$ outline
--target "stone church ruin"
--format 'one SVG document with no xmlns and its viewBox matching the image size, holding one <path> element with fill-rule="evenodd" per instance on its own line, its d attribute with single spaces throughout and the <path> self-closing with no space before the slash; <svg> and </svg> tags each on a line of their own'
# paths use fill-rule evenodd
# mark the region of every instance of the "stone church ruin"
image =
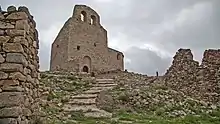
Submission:
<svg viewBox="0 0 220 124">
<path fill-rule="evenodd" d="M 58 35 L 52 45 L 51 55 L 50 70 L 53 71 L 62 70 L 78 72 L 102 72 L 116 70 L 124 70 L 124 59 L 123 61 L 124 56 L 122 52 L 113 49 L 108 47 L 107 31 L 104 29 L 100 23 L 100 16 L 91 8 L 85 5 L 75 5 L 72 17 L 69 18 L 60 31 Z"/>
<path fill-rule="evenodd" d="M 220 104 L 220 49 L 209 49 L 204 51 L 203 57 L 201 64 L 193 59 L 193 55 L 190 49 L 185 49 L 181 48 L 176 52 L 171 65 L 163 76 L 158 76 L 158 71 L 156 76 L 152 76 L 137 74 L 124 70 L 124 56 L 122 52 L 109 48 L 107 40 L 107 31 L 100 25 L 100 17 L 94 10 L 87 6 L 83 5 L 76 5 L 73 11 L 73 14 L 64 25 L 52 45 L 50 71 L 39 72 L 39 58 L 38 53 L 39 45 L 38 32 L 36 28 L 36 23 L 28 8 L 22 6 L 17 8 L 13 6 L 9 6 L 5 12 L 0 9 L 0 124 L 48 124 L 50 121 L 55 122 L 76 122 L 76 118 L 80 118 L 90 117 L 101 118 L 108 118 L 112 120 L 116 118 L 114 114 L 115 110 L 124 110 L 129 107 L 128 111 L 133 112 L 135 106 L 141 109 L 146 109 L 145 113 L 164 113 L 175 115 L 169 117 L 183 117 L 188 114 L 193 115 L 193 112 L 198 118 L 197 112 L 203 111 L 207 113 L 211 110 L 219 110 Z M 74 73 L 71 72 L 84 72 L 91 73 L 91 75 Z M 105 72 L 96 74 L 94 72 Z M 110 106 L 102 106 L 108 104 L 109 102 Z M 155 109 L 155 106 L 159 108 L 161 109 Z M 163 110 L 167 109 L 168 113 Z"/>
</svg>

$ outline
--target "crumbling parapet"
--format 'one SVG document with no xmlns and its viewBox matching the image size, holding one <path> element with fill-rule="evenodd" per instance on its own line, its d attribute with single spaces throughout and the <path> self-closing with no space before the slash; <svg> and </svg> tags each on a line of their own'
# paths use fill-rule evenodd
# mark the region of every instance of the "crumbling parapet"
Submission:
<svg viewBox="0 0 220 124">
<path fill-rule="evenodd" d="M 220 102 L 220 85 L 219 81 L 220 73 L 219 75 L 220 65 L 220 50 L 206 50 L 204 53 L 201 65 L 200 66 L 198 61 L 193 60 L 193 54 L 192 54 L 190 49 L 179 49 L 175 56 L 172 64 L 170 68 L 169 68 L 164 76 L 165 81 L 166 85 L 167 85 L 177 90 L 179 90 L 189 95 L 199 99 L 213 103 L 215 103 Z"/>
<path fill-rule="evenodd" d="M 32 121 L 34 116 L 38 113 L 39 109 L 37 101 L 39 97 L 38 87 L 39 85 L 39 61 L 38 52 L 39 46 L 38 35 L 35 22 L 26 7 L 22 7 L 17 8 L 13 6 L 9 6 L 6 11 L 1 11 L 0 14 L 0 124 L 28 124 Z"/>
<path fill-rule="evenodd" d="M 174 59 L 171 66 L 167 71 L 164 78 L 167 83 L 167 85 L 171 85 L 170 86 L 175 88 L 178 89 L 185 87 L 187 87 L 195 81 L 196 70 L 199 65 L 199 62 L 193 60 L 193 55 L 190 49 L 179 49 L 175 56 L 173 57 Z M 187 79 L 187 83 L 182 83 L 180 82 L 185 82 Z"/>
<path fill-rule="evenodd" d="M 220 102 L 220 77 L 219 79 L 220 73 L 219 75 L 220 69 L 220 49 L 218 50 L 209 49 L 204 52 L 202 62 L 198 70 L 197 77 L 198 87 L 201 93 L 203 93 L 202 96 L 206 101 L 210 101 L 215 102 L 215 103 Z"/>
</svg>

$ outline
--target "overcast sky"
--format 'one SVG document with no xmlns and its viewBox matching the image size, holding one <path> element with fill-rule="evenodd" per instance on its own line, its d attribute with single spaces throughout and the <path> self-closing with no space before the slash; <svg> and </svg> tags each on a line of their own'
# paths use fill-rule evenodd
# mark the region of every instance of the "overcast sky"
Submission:
<svg viewBox="0 0 220 124">
<path fill-rule="evenodd" d="M 40 70 L 48 70 L 49 66 L 51 45 L 63 25 L 71 15 L 75 4 L 86 4 L 98 12 L 101 17 L 101 23 L 108 30 L 109 47 L 122 51 L 125 56 L 125 68 L 131 71 L 153 75 L 154 75 L 157 70 L 161 75 L 165 72 L 172 62 L 172 58 L 177 50 L 180 48 L 190 48 L 194 55 L 194 59 L 200 61 L 205 49 L 214 48 L 220 48 L 220 0 L 58 0 L 1 0 L 0 4 L 5 11 L 9 5 L 16 5 L 14 6 L 24 5 L 28 7 L 35 20 L 37 23 L 37 28 L 39 32 L 40 46 Z"/>
</svg>

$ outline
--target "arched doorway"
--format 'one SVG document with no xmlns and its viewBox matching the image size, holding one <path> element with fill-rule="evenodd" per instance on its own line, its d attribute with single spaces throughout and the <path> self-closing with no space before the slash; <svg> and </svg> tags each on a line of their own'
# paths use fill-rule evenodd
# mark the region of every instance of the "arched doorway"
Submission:
<svg viewBox="0 0 220 124">
<path fill-rule="evenodd" d="M 83 62 L 82 71 L 85 72 L 89 73 L 91 70 L 91 58 L 88 56 L 84 56 L 83 58 Z"/>
<path fill-rule="evenodd" d="M 82 71 L 85 72 L 89 73 L 87 72 L 89 72 L 89 68 L 87 66 L 83 66 L 83 67 Z"/>
</svg>

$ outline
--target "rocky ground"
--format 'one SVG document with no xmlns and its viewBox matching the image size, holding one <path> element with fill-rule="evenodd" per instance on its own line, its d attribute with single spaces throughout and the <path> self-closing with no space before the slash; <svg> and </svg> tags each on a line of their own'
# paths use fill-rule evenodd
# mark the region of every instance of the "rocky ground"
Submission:
<svg viewBox="0 0 220 124">
<path fill-rule="evenodd" d="M 66 118 L 65 112 L 63 110 L 63 106 L 70 100 L 71 96 L 75 95 L 80 94 L 85 90 L 89 89 L 90 88 L 93 81 L 93 79 L 91 78 L 79 77 L 75 75 L 68 73 L 58 73 L 42 72 L 41 75 L 40 84 L 41 100 L 42 98 L 41 107 L 42 109 L 45 113 L 45 120 L 47 124 L 52 123 L 50 124 L 65 122 Z"/>
<path fill-rule="evenodd" d="M 202 124 L 220 124 L 220 109 L 219 105 L 210 103 L 193 98 L 187 95 L 180 91 L 178 91 L 166 86 L 163 81 L 163 77 L 150 77 L 145 75 L 141 75 L 132 73 L 113 73 L 96 76 L 99 78 L 111 78 L 115 79 L 115 84 L 117 84 L 114 88 L 105 91 L 101 91 L 97 95 L 96 105 L 100 110 L 104 110 L 112 114 L 112 116 L 107 118 L 97 118 L 85 117 L 82 111 L 75 111 L 67 114 L 63 109 L 64 105 L 70 101 L 70 97 L 81 94 L 86 91 L 93 87 L 95 80 L 88 76 L 81 77 L 74 74 L 66 73 L 57 73 L 43 72 L 41 75 L 41 86 L 42 98 L 44 99 L 42 103 L 42 108 L 45 113 L 46 121 L 43 121 L 49 124 L 127 124 L 131 123 L 136 124 Z"/>
</svg>

